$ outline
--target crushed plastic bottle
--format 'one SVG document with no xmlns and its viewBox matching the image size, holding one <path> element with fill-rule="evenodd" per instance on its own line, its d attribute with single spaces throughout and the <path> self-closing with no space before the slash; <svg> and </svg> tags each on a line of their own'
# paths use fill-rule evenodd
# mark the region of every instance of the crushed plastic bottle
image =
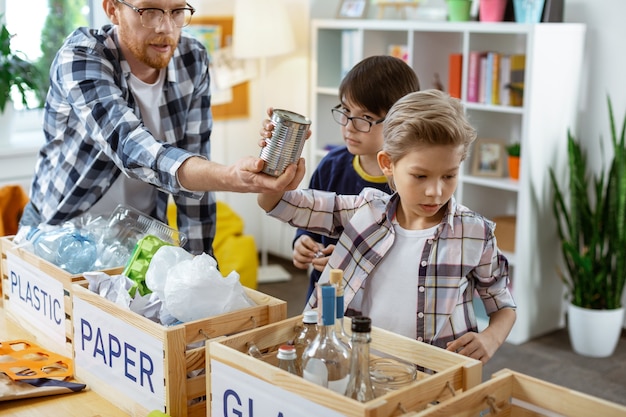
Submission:
<svg viewBox="0 0 626 417">
<path fill-rule="evenodd" d="M 53 230 L 41 233 L 33 240 L 34 253 L 44 259 L 73 274 L 77 274 L 92 270 L 97 258 L 97 245 L 95 240 L 89 233 L 81 233 L 78 229 L 72 228 L 60 228 Z"/>
</svg>

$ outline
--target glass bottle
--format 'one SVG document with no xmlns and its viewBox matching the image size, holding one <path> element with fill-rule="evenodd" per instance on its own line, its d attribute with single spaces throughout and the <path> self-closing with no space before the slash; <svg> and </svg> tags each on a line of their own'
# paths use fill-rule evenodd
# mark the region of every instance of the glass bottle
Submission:
<svg viewBox="0 0 626 417">
<path fill-rule="evenodd" d="M 262 354 L 256 345 L 253 341 L 249 341 L 246 343 L 247 351 L 248 355 L 249 355 L 258 359 L 263 360 L 263 356 Z"/>
<path fill-rule="evenodd" d="M 296 365 L 296 351 L 293 345 L 284 344 L 279 347 L 277 355 L 278 363 L 278 367 L 292 374 L 299 375 Z"/>
<path fill-rule="evenodd" d="M 362 316 L 357 316 L 352 318 L 352 323 L 351 327 L 352 333 L 352 345 L 350 361 L 350 376 L 346 390 L 345 395 L 361 402 L 365 402 L 374 399 L 375 397 L 370 376 L 369 366 L 370 362 L 369 358 L 370 352 L 369 344 L 371 340 L 371 318 Z"/>
<path fill-rule="evenodd" d="M 344 295 L 343 274 L 343 270 L 339 269 L 330 269 L 329 282 L 336 287 L 336 312 L 335 331 L 340 341 L 349 349 L 351 348 L 351 338 L 346 332 L 344 326 Z"/>
<path fill-rule="evenodd" d="M 321 308 L 321 324 L 318 329 L 318 335 L 305 350 L 303 354 L 303 377 L 307 380 L 332 390 L 343 395 L 345 392 L 349 377 L 349 362 L 350 356 L 349 351 L 338 339 L 335 332 L 335 287 L 328 283 L 318 285 L 318 308 Z"/>
<path fill-rule="evenodd" d="M 318 312 L 315 310 L 308 310 L 303 313 L 302 328 L 294 340 L 294 344 L 296 351 L 296 366 L 299 372 L 299 375 L 302 375 L 302 361 L 303 353 L 307 346 L 309 346 L 318 334 L 317 321 L 318 323 Z"/>
</svg>

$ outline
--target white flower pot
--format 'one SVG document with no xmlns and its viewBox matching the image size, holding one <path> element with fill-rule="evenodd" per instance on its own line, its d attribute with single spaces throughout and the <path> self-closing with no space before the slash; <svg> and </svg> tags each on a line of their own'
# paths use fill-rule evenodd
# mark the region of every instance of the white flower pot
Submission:
<svg viewBox="0 0 626 417">
<path fill-rule="evenodd" d="M 568 331 L 573 350 L 578 354 L 585 356 L 599 358 L 608 357 L 612 355 L 617 345 L 621 333 L 624 320 L 624 308 L 609 310 L 602 310 L 588 309 L 569 304 L 568 307 Z"/>
</svg>

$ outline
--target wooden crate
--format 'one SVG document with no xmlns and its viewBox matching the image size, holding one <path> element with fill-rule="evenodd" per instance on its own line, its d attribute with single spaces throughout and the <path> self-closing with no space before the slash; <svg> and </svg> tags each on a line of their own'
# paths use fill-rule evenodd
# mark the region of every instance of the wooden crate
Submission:
<svg viewBox="0 0 626 417">
<path fill-rule="evenodd" d="M 229 335 L 283 320 L 287 317 L 287 303 L 252 289 L 243 287 L 247 294 L 257 305 L 232 312 L 169 327 L 164 326 L 123 308 L 88 290 L 85 285 L 73 284 L 74 346 L 75 375 L 96 392 L 133 416 L 145 416 L 152 410 L 161 410 L 173 417 L 191 416 L 204 417 L 207 409 L 204 341 L 220 336 Z"/>
<path fill-rule="evenodd" d="M 596 416 L 609 417 L 626 416 L 626 407 L 595 397 L 557 385 L 507 369 L 503 369 L 493 374 L 491 379 L 463 393 L 448 401 L 418 413 L 411 413 L 410 417 L 428 417 L 469 416 L 474 417 L 486 415 L 493 417 L 542 417 L 546 416 L 571 417 L 583 417 Z"/>
<path fill-rule="evenodd" d="M 246 342 L 254 341 L 261 351 L 272 350 L 294 336 L 295 329 L 301 322 L 303 316 L 297 316 L 280 322 L 212 341 L 207 344 L 207 358 L 210 362 L 210 376 L 207 380 L 207 393 L 211 393 L 211 409 L 206 413 L 216 417 L 229 415 L 252 416 L 273 416 L 308 417 L 313 416 L 392 417 L 411 411 L 424 409 L 431 402 L 444 401 L 452 395 L 478 385 L 482 379 L 482 362 L 374 327 L 372 333 L 371 352 L 390 355 L 425 368 L 424 372 L 419 372 L 417 380 L 403 388 L 391 392 L 365 403 L 361 403 L 288 373 L 267 362 L 247 355 Z"/>
<path fill-rule="evenodd" d="M 37 343 L 42 346 L 58 353 L 70 356 L 72 351 L 71 295 L 72 285 L 86 280 L 82 274 L 71 274 L 61 268 L 14 244 L 12 236 L 0 237 L 2 290 L 3 305 L 8 317 L 16 322 L 32 335 Z M 107 270 L 110 274 L 121 273 L 122 268 Z"/>
</svg>

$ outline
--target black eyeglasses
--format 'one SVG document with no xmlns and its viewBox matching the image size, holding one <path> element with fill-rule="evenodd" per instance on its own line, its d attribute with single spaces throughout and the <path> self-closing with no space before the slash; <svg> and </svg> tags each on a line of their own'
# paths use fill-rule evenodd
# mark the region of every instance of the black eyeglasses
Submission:
<svg viewBox="0 0 626 417">
<path fill-rule="evenodd" d="M 158 8 L 138 8 L 131 4 L 130 4 L 123 0 L 117 0 L 117 2 L 126 5 L 139 14 L 141 25 L 146 28 L 155 28 L 161 25 L 164 17 L 168 13 L 174 25 L 179 28 L 185 27 L 190 23 L 192 15 L 195 13 L 195 9 L 186 2 L 187 7 L 166 10 Z"/>
<path fill-rule="evenodd" d="M 343 126 L 347 126 L 348 122 L 351 121 L 355 129 L 360 132 L 366 133 L 370 132 L 372 126 L 382 123 L 385 119 L 384 117 L 381 119 L 375 121 L 371 121 L 361 117 L 350 117 L 344 112 L 340 110 L 342 104 L 340 104 L 331 109 L 334 120 L 339 124 Z"/>
</svg>

